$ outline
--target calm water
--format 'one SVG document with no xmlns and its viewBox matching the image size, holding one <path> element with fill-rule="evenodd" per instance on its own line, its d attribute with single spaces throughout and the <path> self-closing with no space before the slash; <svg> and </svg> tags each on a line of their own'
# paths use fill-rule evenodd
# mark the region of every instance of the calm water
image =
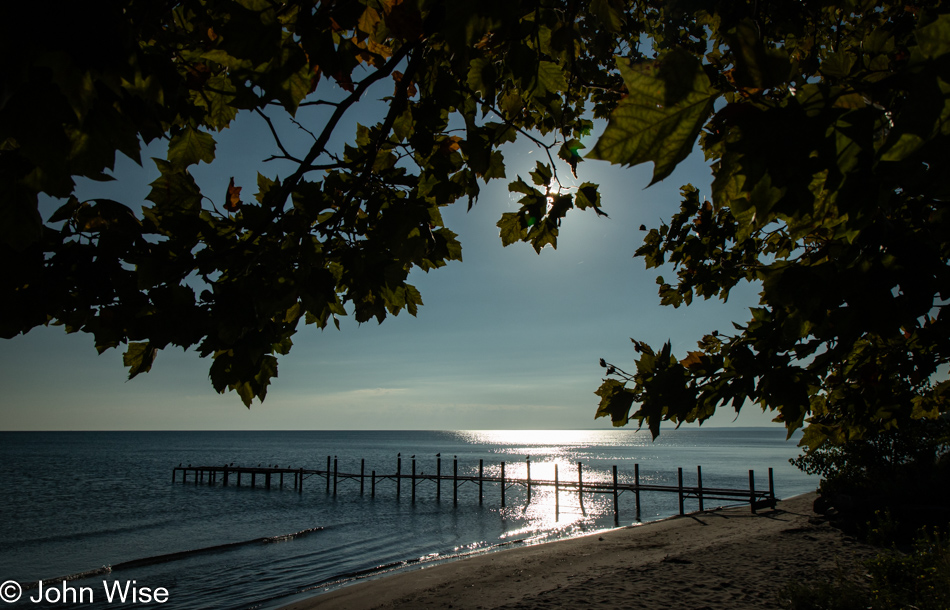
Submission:
<svg viewBox="0 0 950 610">
<path fill-rule="evenodd" d="M 583 462 L 584 481 L 609 480 L 611 466 L 617 464 L 621 481 L 632 480 L 634 464 L 640 464 L 641 482 L 675 484 L 677 467 L 684 467 L 687 485 L 695 483 L 695 465 L 702 465 L 704 486 L 747 488 L 749 468 L 756 469 L 757 487 L 767 488 L 767 468 L 774 467 L 776 494 L 782 498 L 813 490 L 817 482 L 786 463 L 798 453 L 794 441 L 785 442 L 783 430 L 759 429 L 666 430 L 657 442 L 635 431 L 311 432 L 152 432 L 0 433 L 0 497 L 5 498 L 0 528 L 0 580 L 33 583 L 113 565 L 118 569 L 69 582 L 71 588 L 88 587 L 83 603 L 33 604 L 38 588 L 26 589 L 15 608 L 58 607 L 132 608 L 131 588 L 167 589 L 165 608 L 272 608 L 366 573 L 375 574 L 421 560 L 439 560 L 500 545 L 545 541 L 613 527 L 612 497 L 589 495 L 580 505 L 575 494 L 560 492 L 560 512 L 555 516 L 553 491 L 534 489 L 529 505 L 522 487 L 508 489 L 506 508 L 500 507 L 498 486 L 486 484 L 484 504 L 478 505 L 476 485 L 462 485 L 457 508 L 452 506 L 451 483 L 443 483 L 441 503 L 436 500 L 435 483 L 420 483 L 413 505 L 406 480 L 397 502 L 394 482 L 379 482 L 375 498 L 360 494 L 358 482 L 341 482 L 336 496 L 326 493 L 325 479 L 310 478 L 299 495 L 288 477 L 283 490 L 243 487 L 228 487 L 172 483 L 171 470 L 179 464 L 277 465 L 324 469 L 327 456 L 338 456 L 340 472 L 359 472 L 361 458 L 366 460 L 366 472 L 394 473 L 397 453 L 403 453 L 403 473 L 410 471 L 410 456 L 416 454 L 418 472 L 435 473 L 437 452 L 443 455 L 442 474 L 451 473 L 453 455 L 458 457 L 460 474 L 477 474 L 478 460 L 484 459 L 486 475 L 498 475 L 500 462 L 506 461 L 506 477 L 524 477 L 526 456 L 531 456 L 531 477 L 552 479 L 557 463 L 561 480 L 577 480 L 577 462 Z M 676 494 L 642 494 L 643 521 L 669 516 L 678 510 Z M 129 584 L 127 603 L 108 602 L 102 585 Z M 620 497 L 620 525 L 634 523 L 634 497 L 628 493 Z M 179 556 L 156 563 L 124 567 L 119 564 L 179 552 Z M 240 542 L 248 543 L 216 550 L 211 547 Z M 5 582 L 4 595 L 16 588 Z"/>
</svg>

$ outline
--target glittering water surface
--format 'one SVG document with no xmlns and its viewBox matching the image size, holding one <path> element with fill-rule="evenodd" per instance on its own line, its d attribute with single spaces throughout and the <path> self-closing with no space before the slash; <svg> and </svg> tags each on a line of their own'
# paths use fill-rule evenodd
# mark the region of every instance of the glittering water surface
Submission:
<svg viewBox="0 0 950 610">
<path fill-rule="evenodd" d="M 524 478 L 530 465 L 532 479 L 558 480 L 577 481 L 579 461 L 584 482 L 612 480 L 611 466 L 616 465 L 620 482 L 633 482 L 634 464 L 639 464 L 641 483 L 675 484 L 678 467 L 683 467 L 687 486 L 695 483 L 697 465 L 701 465 L 704 487 L 748 488 L 748 469 L 756 469 L 756 487 L 767 488 L 767 467 L 773 467 L 777 496 L 786 497 L 813 490 L 817 482 L 786 463 L 799 452 L 780 429 L 666 430 L 657 441 L 631 430 L 589 431 L 434 431 L 0 433 L 0 492 L 6 503 L 0 525 L 0 582 L 10 580 L 26 584 L 113 566 L 114 570 L 71 581 L 67 587 L 89 589 L 95 604 L 54 603 L 62 591 L 43 590 L 50 603 L 32 604 L 40 589 L 28 587 L 16 607 L 141 607 L 131 602 L 131 588 L 167 589 L 169 600 L 162 607 L 179 609 L 277 607 L 303 592 L 314 594 L 331 585 L 425 560 L 443 559 L 500 545 L 538 542 L 577 535 L 615 526 L 611 494 L 578 495 L 562 490 L 555 499 L 553 488 L 533 486 L 530 504 L 523 486 L 507 488 L 505 508 L 500 507 L 500 486 L 486 482 L 479 505 L 477 484 L 461 484 L 453 506 L 451 483 L 443 481 L 440 501 L 433 481 L 419 481 L 414 504 L 406 479 L 398 499 L 393 481 L 379 481 L 373 498 L 368 480 L 361 496 L 358 481 L 340 480 L 335 496 L 320 476 L 306 480 L 302 494 L 294 491 L 290 476 L 281 490 L 276 479 L 270 489 L 229 486 L 171 482 L 174 465 L 273 465 L 325 469 L 328 456 L 336 456 L 339 471 L 358 473 L 363 459 L 366 473 L 394 474 L 398 453 L 402 456 L 402 474 L 410 474 L 413 454 L 418 474 L 435 474 L 440 453 L 442 474 L 449 475 L 457 458 L 459 476 L 475 476 L 483 459 L 485 476 L 498 476 L 504 461 L 506 478 Z M 679 511 L 676 494 L 643 493 L 641 500 L 643 521 L 666 517 Z M 103 587 L 132 582 L 125 603 L 108 602 Z M 635 522 L 633 494 L 620 496 L 620 525 Z M 686 510 L 698 508 L 691 499 Z M 156 563 L 136 561 L 156 557 Z"/>
</svg>

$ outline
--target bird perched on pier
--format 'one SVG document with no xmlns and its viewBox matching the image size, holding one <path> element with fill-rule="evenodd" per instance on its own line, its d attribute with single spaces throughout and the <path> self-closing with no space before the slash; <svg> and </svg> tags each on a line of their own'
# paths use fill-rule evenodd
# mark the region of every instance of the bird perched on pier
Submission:
<svg viewBox="0 0 950 610">
<path fill-rule="evenodd" d="M 437 453 L 436 456 L 437 457 L 441 457 L 441 453 Z"/>
<path fill-rule="evenodd" d="M 179 463 L 179 467 L 183 466 L 182 465 L 182 463 Z"/>
</svg>

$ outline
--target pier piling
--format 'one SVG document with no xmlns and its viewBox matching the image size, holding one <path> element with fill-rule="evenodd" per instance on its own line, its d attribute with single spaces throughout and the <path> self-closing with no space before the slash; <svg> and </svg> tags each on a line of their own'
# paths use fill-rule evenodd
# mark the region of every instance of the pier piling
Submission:
<svg viewBox="0 0 950 610">
<path fill-rule="evenodd" d="M 481 458 L 479 461 L 478 490 L 478 496 L 480 506 L 483 502 L 483 483 L 484 479 L 483 474 L 483 461 Z"/>
<path fill-rule="evenodd" d="M 749 499 L 751 511 L 752 513 L 756 513 L 755 485 L 754 472 L 751 468 L 749 471 L 749 489 L 750 499 Z"/>
<path fill-rule="evenodd" d="M 506 503 L 505 492 L 506 492 L 505 473 L 505 463 L 503 460 L 501 463 L 501 481 L 500 485 L 501 491 L 501 506 L 505 507 Z"/>
<path fill-rule="evenodd" d="M 704 501 L 702 479 L 702 475 L 701 466 L 697 465 L 697 483 L 698 493 L 699 511 L 704 511 Z"/>
<path fill-rule="evenodd" d="M 531 501 L 531 476 L 530 467 L 531 465 L 530 460 L 530 456 L 526 456 L 526 478 L 527 482 L 526 487 L 526 500 L 529 505 Z"/>
<path fill-rule="evenodd" d="M 614 515 L 614 522 L 615 526 L 619 526 L 619 502 L 618 481 L 617 466 L 613 465 L 612 469 L 613 481 L 613 493 Z"/>
<path fill-rule="evenodd" d="M 683 475 L 682 468 L 678 468 L 678 489 L 679 511 L 680 516 L 685 514 L 684 506 Z"/>
</svg>

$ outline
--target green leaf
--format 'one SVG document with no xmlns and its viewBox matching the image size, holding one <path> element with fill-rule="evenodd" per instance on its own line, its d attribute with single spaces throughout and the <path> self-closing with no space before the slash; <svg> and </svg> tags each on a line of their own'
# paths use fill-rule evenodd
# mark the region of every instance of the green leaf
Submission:
<svg viewBox="0 0 950 610">
<path fill-rule="evenodd" d="M 553 175 L 553 170 L 546 164 L 542 164 L 539 160 L 536 164 L 536 169 L 529 173 L 534 183 L 539 186 L 549 186 Z"/>
<path fill-rule="evenodd" d="M 541 61 L 538 66 L 537 71 L 537 89 L 533 92 L 535 96 L 540 97 L 550 93 L 557 93 L 567 89 L 567 81 L 563 71 L 558 64 L 548 61 Z"/>
<path fill-rule="evenodd" d="M 936 20 L 928 25 L 918 30 L 915 35 L 922 55 L 928 59 L 935 59 L 950 52 L 950 15 L 944 14 L 938 16 Z"/>
<path fill-rule="evenodd" d="M 575 139 L 570 139 L 561 146 L 558 153 L 558 157 L 566 161 L 571 167 L 572 172 L 575 177 L 577 177 L 577 164 L 583 160 L 579 151 L 586 147 Z"/>
<path fill-rule="evenodd" d="M 880 157 L 881 161 L 900 161 L 908 157 L 921 147 L 925 143 L 924 139 L 915 134 L 909 133 L 902 133 L 894 143 L 886 148 L 882 153 Z"/>
<path fill-rule="evenodd" d="M 617 64 L 630 93 L 611 114 L 606 129 L 587 158 L 606 160 L 612 163 L 633 166 L 650 160 L 655 163 L 652 184 L 669 176 L 678 163 L 688 156 L 703 125 L 711 113 L 718 93 L 713 89 L 698 60 L 685 51 L 673 50 L 657 61 L 632 63 L 618 57 Z"/>
<path fill-rule="evenodd" d="M 788 75 L 790 67 L 787 54 L 779 49 L 766 49 L 760 36 L 760 26 L 750 19 L 743 19 L 730 33 L 730 41 L 736 64 L 734 76 L 735 83 L 739 88 L 764 89 L 773 87 L 784 82 Z"/>
<path fill-rule="evenodd" d="M 185 170 L 177 171 L 170 162 L 160 159 L 153 159 L 161 172 L 161 176 L 151 183 L 151 190 L 146 199 L 153 202 L 161 207 L 172 209 L 187 210 L 195 212 L 199 211 L 201 206 L 201 194 L 192 176 Z"/>
<path fill-rule="evenodd" d="M 583 210 L 592 207 L 596 209 L 600 207 L 600 195 L 596 184 L 586 182 L 581 184 L 577 191 L 575 198 L 575 204 L 577 208 Z"/>
<path fill-rule="evenodd" d="M 590 11 L 597 21 L 598 25 L 611 32 L 619 32 L 624 24 L 624 18 L 620 11 L 618 11 L 610 0 L 592 0 L 590 4 Z"/>
<path fill-rule="evenodd" d="M 522 213 L 504 213 L 496 225 L 500 230 L 500 235 L 503 246 L 507 247 L 512 244 L 521 241 L 527 237 L 527 227 Z"/>
<path fill-rule="evenodd" d="M 489 163 L 487 170 L 484 172 L 483 177 L 486 181 L 490 179 L 499 178 L 505 178 L 506 176 L 504 158 L 501 151 L 493 151 L 490 156 Z"/>
<path fill-rule="evenodd" d="M 129 368 L 129 380 L 141 373 L 148 373 L 157 355 L 157 349 L 152 346 L 150 342 L 135 342 L 129 344 L 127 350 L 123 355 L 123 364 Z"/>
<path fill-rule="evenodd" d="M 476 58 L 471 61 L 470 68 L 467 77 L 467 84 L 474 92 L 480 92 L 483 98 L 490 101 L 494 99 L 497 76 L 490 60 L 485 58 Z"/>
<path fill-rule="evenodd" d="M 168 149 L 168 161 L 177 168 L 182 169 L 188 166 L 203 161 L 210 164 L 214 159 L 216 144 L 214 139 L 209 133 L 197 130 L 188 125 L 187 127 L 171 138 Z"/>
<path fill-rule="evenodd" d="M 621 381 L 609 379 L 604 381 L 594 393 L 601 398 L 599 406 L 596 412 L 595 418 L 610 417 L 613 426 L 620 427 L 628 424 L 629 412 L 634 400 L 634 395 Z"/>
</svg>

